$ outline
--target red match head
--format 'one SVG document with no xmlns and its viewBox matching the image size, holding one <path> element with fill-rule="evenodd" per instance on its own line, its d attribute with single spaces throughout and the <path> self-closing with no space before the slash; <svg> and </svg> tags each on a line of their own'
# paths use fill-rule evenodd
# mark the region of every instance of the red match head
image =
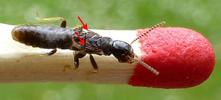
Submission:
<svg viewBox="0 0 221 100">
<path fill-rule="evenodd" d="M 143 53 L 142 57 L 143 61 L 151 66 L 160 72 L 160 75 L 155 75 L 148 70 L 142 66 L 138 64 L 134 70 L 134 73 L 130 79 L 129 84 L 136 86 L 156 87 L 161 88 L 182 88 L 195 86 L 205 81 L 210 75 L 213 70 L 214 65 L 215 61 L 214 51 L 209 41 L 199 33 L 189 29 L 183 28 L 178 28 L 173 27 L 173 28 L 168 27 L 166 28 L 157 28 L 153 30 L 145 36 L 139 39 L 139 41 L 141 44 L 141 49 Z M 146 29 L 142 30 L 138 30 L 138 36 L 148 30 Z"/>
</svg>

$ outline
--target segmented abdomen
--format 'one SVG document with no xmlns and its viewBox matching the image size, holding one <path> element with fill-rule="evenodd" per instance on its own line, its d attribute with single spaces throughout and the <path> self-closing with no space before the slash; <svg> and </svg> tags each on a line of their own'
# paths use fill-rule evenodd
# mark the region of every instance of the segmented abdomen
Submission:
<svg viewBox="0 0 221 100">
<path fill-rule="evenodd" d="M 28 45 L 35 47 L 54 49 L 53 48 L 69 49 L 72 44 L 72 40 L 71 39 L 73 32 L 71 29 L 63 28 L 59 27 L 47 26 L 29 25 L 22 25 L 15 27 L 12 31 L 12 35 L 13 39 L 17 41 L 25 44 Z"/>
</svg>

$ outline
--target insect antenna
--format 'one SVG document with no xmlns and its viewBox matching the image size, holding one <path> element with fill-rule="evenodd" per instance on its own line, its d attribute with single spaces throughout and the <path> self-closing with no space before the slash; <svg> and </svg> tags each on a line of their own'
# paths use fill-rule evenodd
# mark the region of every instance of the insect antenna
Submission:
<svg viewBox="0 0 221 100">
<path fill-rule="evenodd" d="M 146 63 L 144 62 L 135 54 L 135 57 L 133 59 L 139 63 L 144 67 L 146 68 L 156 75 L 159 75 L 161 73 Z M 140 35 L 131 42 L 130 45 L 131 45 L 136 41 L 149 33 L 153 30 L 156 29 L 156 28 L 161 26 L 167 22 L 163 21 L 155 25 L 150 28 L 148 28 L 150 29 Z"/>
<path fill-rule="evenodd" d="M 134 43 L 136 41 L 149 33 L 153 30 L 156 29 L 156 28 L 161 26 L 165 24 L 167 22 L 163 21 L 155 25 L 150 28 L 148 28 L 150 29 L 140 35 L 130 43 L 130 45 Z"/>
<path fill-rule="evenodd" d="M 156 75 L 159 75 L 160 73 L 160 72 L 149 65 L 144 62 L 135 54 L 135 58 L 132 58 L 139 63 L 144 67 Z"/>
</svg>

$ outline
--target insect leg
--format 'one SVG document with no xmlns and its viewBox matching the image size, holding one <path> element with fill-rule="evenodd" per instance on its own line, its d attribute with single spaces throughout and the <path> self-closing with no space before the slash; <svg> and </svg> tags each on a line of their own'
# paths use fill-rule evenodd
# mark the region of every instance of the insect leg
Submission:
<svg viewBox="0 0 221 100">
<path fill-rule="evenodd" d="M 92 65 L 94 69 L 93 73 L 94 71 L 96 73 L 98 71 L 98 67 L 96 62 L 93 56 L 92 55 L 91 53 L 90 56 L 90 60 Z"/>
<path fill-rule="evenodd" d="M 65 19 L 63 20 L 62 21 L 60 25 L 60 27 L 65 28 L 66 28 L 66 25 L 67 23 Z"/>
<path fill-rule="evenodd" d="M 85 56 L 87 54 L 85 52 L 79 51 L 75 51 L 74 54 L 74 65 L 76 70 L 79 66 L 79 58 L 81 58 Z"/>
<path fill-rule="evenodd" d="M 54 54 L 55 52 L 56 54 L 57 49 L 53 49 L 53 50 L 46 54 L 50 56 Z"/>
<path fill-rule="evenodd" d="M 61 21 L 66 20 L 62 17 L 55 17 L 41 18 L 37 17 L 36 20 L 40 22 L 48 22 Z"/>
</svg>

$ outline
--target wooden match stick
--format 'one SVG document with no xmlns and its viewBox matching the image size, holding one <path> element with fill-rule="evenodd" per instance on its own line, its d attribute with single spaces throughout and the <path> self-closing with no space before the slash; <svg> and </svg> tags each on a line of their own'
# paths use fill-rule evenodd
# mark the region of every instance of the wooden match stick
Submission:
<svg viewBox="0 0 221 100">
<path fill-rule="evenodd" d="M 136 54 L 146 63 L 157 69 L 160 73 L 160 75 L 155 75 L 140 65 L 136 63 L 131 64 L 123 63 L 119 63 L 115 57 L 111 56 L 101 56 L 93 55 L 99 67 L 97 74 L 92 72 L 93 68 L 89 60 L 89 56 L 80 59 L 80 64 L 79 69 L 76 70 L 66 69 L 73 65 L 73 51 L 69 50 L 61 50 L 59 49 L 57 53 L 51 56 L 43 55 L 51 50 L 46 49 L 36 48 L 22 44 L 12 39 L 11 32 L 14 27 L 13 25 L 0 24 L 0 82 L 88 82 L 99 83 L 122 84 L 128 84 L 136 86 L 150 87 L 165 88 L 180 88 L 196 86 L 206 80 L 212 72 L 214 64 L 214 53 L 212 48 L 209 42 L 203 37 L 198 33 L 191 30 L 180 28 L 164 28 L 158 29 L 154 32 L 151 32 L 147 37 L 149 38 L 142 38 L 139 42 L 135 42 L 132 46 Z M 135 39 L 143 30 L 92 30 L 98 33 L 102 36 L 106 36 L 110 37 L 115 40 L 122 40 L 129 43 Z M 195 49 L 189 51 L 190 55 L 194 58 L 188 57 L 188 50 L 182 54 L 180 50 L 173 50 L 179 48 L 175 43 L 180 43 L 180 41 L 184 42 L 185 48 L 183 48 L 180 46 L 180 49 L 185 49 L 189 45 L 191 49 Z M 187 34 L 187 35 L 192 34 L 193 40 L 189 39 L 191 37 L 183 37 L 185 39 L 177 38 L 181 40 L 172 41 L 170 36 L 177 37 L 177 35 L 173 35 L 175 30 L 178 35 Z M 199 39 L 202 44 L 199 48 L 189 42 L 199 43 L 194 40 Z M 165 49 L 163 44 L 170 46 L 175 46 L 174 48 L 170 48 L 163 52 L 159 49 Z M 168 41 L 164 39 L 161 33 L 167 34 L 164 35 L 170 39 Z M 165 42 L 159 42 L 160 44 L 158 46 L 158 39 Z M 185 45 L 185 40 L 188 38 L 189 40 Z M 155 39 L 149 39 L 152 35 Z M 206 50 L 200 50 L 200 48 L 206 48 Z M 197 59 L 197 55 L 201 55 Z M 149 43 L 144 42 L 148 40 Z M 198 63 L 193 61 L 200 61 Z M 160 31 L 160 35 L 158 34 Z M 196 55 L 194 53 L 198 54 Z"/>
<path fill-rule="evenodd" d="M 94 55 L 96 61 L 99 67 L 99 73 L 93 73 L 93 68 L 89 60 L 89 55 L 84 58 L 80 59 L 80 64 L 79 69 L 75 70 L 71 70 L 65 69 L 69 66 L 73 66 L 73 51 L 67 50 L 60 50 L 55 54 L 51 56 L 43 55 L 51 50 L 46 49 L 36 48 L 22 44 L 12 39 L 11 32 L 14 26 L 10 25 L 0 24 L 1 28 L 0 35 L 0 41 L 1 45 L 0 54 L 0 82 L 23 82 L 30 81 L 30 82 L 34 81 L 38 82 L 39 81 L 68 81 L 79 82 L 84 81 L 102 83 L 126 83 L 133 72 L 133 67 L 136 64 L 131 64 L 119 63 L 115 57 L 111 56 L 102 56 Z M 125 41 L 132 41 L 133 37 L 136 37 L 136 31 L 125 31 L 103 30 L 93 30 L 104 36 L 110 36 L 114 39 L 122 39 Z M 127 36 L 127 38 L 123 37 Z"/>
</svg>

